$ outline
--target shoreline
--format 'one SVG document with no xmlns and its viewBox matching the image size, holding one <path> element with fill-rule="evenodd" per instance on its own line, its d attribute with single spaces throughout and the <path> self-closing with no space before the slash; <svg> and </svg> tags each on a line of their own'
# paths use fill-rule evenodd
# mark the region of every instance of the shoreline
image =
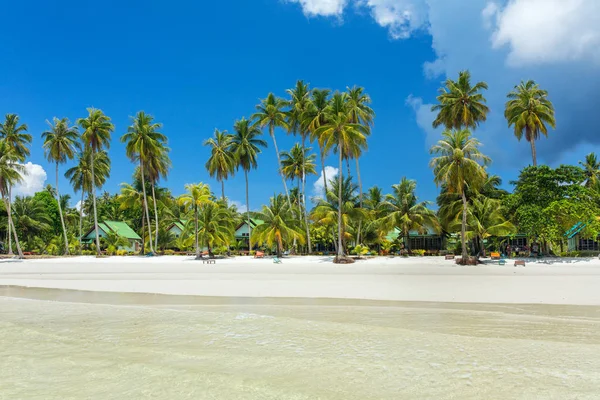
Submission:
<svg viewBox="0 0 600 400">
<path fill-rule="evenodd" d="M 511 304 L 535 304 L 600 306 L 600 262 L 596 259 L 583 259 L 576 262 L 549 264 L 531 262 L 525 267 L 501 266 L 489 264 L 474 266 L 459 266 L 440 257 L 404 258 L 376 258 L 342 266 L 328 263 L 325 257 L 307 256 L 284 259 L 284 264 L 273 264 L 270 259 L 253 259 L 246 257 L 218 260 L 216 264 L 205 264 L 188 258 L 163 256 L 149 259 L 139 258 L 125 259 L 121 257 L 96 259 L 92 257 L 75 257 L 0 263 L 0 292 L 11 290 L 64 290 L 67 297 L 92 298 L 102 293 L 113 293 L 116 297 L 137 294 L 148 296 L 186 296 L 196 298 L 220 298 L 227 302 L 233 299 L 245 299 L 243 303 L 273 299 L 280 303 L 284 299 L 302 299 L 311 302 L 354 302 L 358 301 Z"/>
</svg>

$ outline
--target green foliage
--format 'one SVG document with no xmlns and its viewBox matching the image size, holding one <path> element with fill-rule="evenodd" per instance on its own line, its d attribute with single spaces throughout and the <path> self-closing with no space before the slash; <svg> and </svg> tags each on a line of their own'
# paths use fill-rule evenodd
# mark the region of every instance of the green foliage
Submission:
<svg viewBox="0 0 600 400">
<path fill-rule="evenodd" d="M 423 249 L 415 249 L 417 250 L 412 250 L 412 254 L 415 255 L 420 256 L 420 257 L 424 256 L 426 251 Z"/>
<path fill-rule="evenodd" d="M 369 248 L 366 246 L 361 245 L 359 244 L 354 247 L 351 253 L 356 255 L 360 257 L 361 256 L 367 255 L 369 252 Z"/>
</svg>

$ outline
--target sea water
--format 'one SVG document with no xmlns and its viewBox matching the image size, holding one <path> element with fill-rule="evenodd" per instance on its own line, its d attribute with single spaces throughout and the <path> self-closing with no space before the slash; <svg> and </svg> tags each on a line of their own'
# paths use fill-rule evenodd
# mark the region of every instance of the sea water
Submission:
<svg viewBox="0 0 600 400">
<path fill-rule="evenodd" d="M 183 304 L 163 304 L 159 301 L 128 300 L 125 294 L 119 300 L 123 305 L 84 302 L 85 295 L 74 302 L 42 300 L 38 293 L 36 299 L 0 297 L 0 399 L 12 399 L 377 399 L 600 399 L 600 312 L 598 307 L 361 302 L 343 301 L 295 301 L 247 302 L 242 299 L 207 302 L 200 299 Z"/>
</svg>

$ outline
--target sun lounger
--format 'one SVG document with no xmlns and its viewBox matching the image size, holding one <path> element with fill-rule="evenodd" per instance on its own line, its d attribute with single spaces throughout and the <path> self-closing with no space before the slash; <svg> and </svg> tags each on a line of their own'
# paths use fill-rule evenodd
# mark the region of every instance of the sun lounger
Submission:
<svg viewBox="0 0 600 400">
<path fill-rule="evenodd" d="M 281 259 L 277 258 L 279 257 L 275 257 L 274 256 L 273 261 L 275 264 L 280 264 L 282 263 Z"/>
<path fill-rule="evenodd" d="M 525 267 L 525 265 L 526 265 L 524 260 L 515 260 L 514 265 L 515 267 L 520 265 L 521 266 Z"/>
<path fill-rule="evenodd" d="M 499 252 L 491 252 L 490 254 L 490 258 L 493 260 L 497 259 L 501 259 L 499 258 L 501 257 Z"/>
<path fill-rule="evenodd" d="M 455 258 L 455 256 L 453 255 L 446 255 L 445 258 L 445 260 L 454 260 Z"/>
<path fill-rule="evenodd" d="M 264 252 L 257 251 L 255 254 L 254 258 L 264 258 Z"/>
</svg>

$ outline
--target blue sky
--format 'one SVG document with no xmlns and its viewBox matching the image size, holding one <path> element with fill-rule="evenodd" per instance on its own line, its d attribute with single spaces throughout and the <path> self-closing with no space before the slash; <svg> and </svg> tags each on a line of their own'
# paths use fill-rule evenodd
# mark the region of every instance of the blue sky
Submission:
<svg viewBox="0 0 600 400">
<path fill-rule="evenodd" d="M 432 115 L 429 110 L 441 81 L 463 69 L 470 69 L 475 80 L 486 80 L 491 88 L 486 95 L 492 111 L 487 122 L 475 132 L 494 161 L 491 170 L 508 181 L 516 176 L 519 169 L 531 163 L 528 144 L 516 141 L 501 115 L 506 93 L 522 79 L 534 79 L 547 89 L 555 104 L 558 128 L 539 144 L 538 158 L 549 165 L 581 160 L 589 151 L 598 151 L 600 117 L 597 104 L 600 82 L 600 4 L 595 0 L 516 0 L 493 2 L 477 0 L 240 0 L 219 2 L 163 1 L 96 2 L 80 1 L 36 2 L 6 2 L 0 32 L 3 47 L 0 68 L 0 114 L 18 113 L 34 136 L 31 173 L 24 194 L 43 183 L 45 169 L 49 183 L 54 183 L 54 169 L 44 160 L 40 135 L 51 117 L 67 117 L 73 121 L 86 114 L 86 106 L 101 108 L 117 125 L 110 151 L 114 166 L 106 190 L 118 192 L 120 183 L 129 181 L 134 167 L 126 158 L 119 139 L 138 110 L 144 110 L 163 123 L 172 150 L 173 168 L 166 184 L 177 195 L 186 183 L 205 181 L 218 191 L 217 183 L 208 177 L 204 167 L 209 151 L 201 144 L 216 128 L 232 130 L 234 120 L 251 115 L 257 102 L 271 91 L 281 96 L 301 78 L 315 87 L 343 90 L 346 86 L 361 85 L 370 94 L 377 115 L 368 151 L 360 161 L 364 186 L 378 185 L 387 190 L 403 176 L 417 180 L 420 198 L 434 201 L 437 191 L 432 181 L 428 149 L 440 135 L 431 128 Z M 282 190 L 271 140 L 259 159 L 259 169 L 250 173 L 252 209 L 267 201 L 272 194 Z M 240 204 L 245 203 L 243 173 L 226 182 L 226 195 Z M 277 131 L 279 148 L 290 149 L 296 139 Z M 308 195 L 312 195 L 316 176 L 308 178 Z M 61 190 L 71 192 L 65 179 L 60 179 Z M 337 167 L 335 157 L 328 158 L 327 166 Z"/>
</svg>

